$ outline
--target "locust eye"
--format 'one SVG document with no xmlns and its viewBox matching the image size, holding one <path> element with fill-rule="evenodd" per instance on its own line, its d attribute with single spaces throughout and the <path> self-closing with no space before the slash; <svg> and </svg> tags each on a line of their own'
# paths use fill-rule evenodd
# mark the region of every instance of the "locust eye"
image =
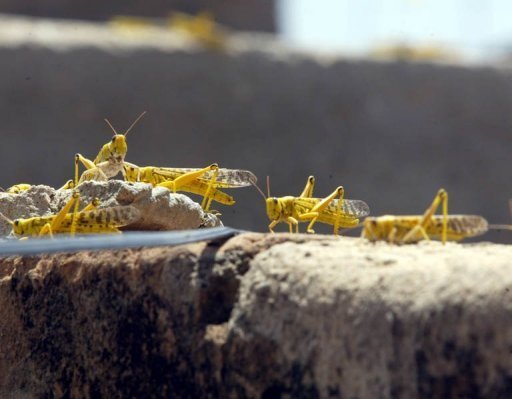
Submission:
<svg viewBox="0 0 512 399">
<path fill-rule="evenodd" d="M 19 224 L 19 220 L 15 220 L 14 223 L 14 225 L 18 226 Z"/>
<path fill-rule="evenodd" d="M 273 201 L 276 205 L 278 203 L 278 199 L 277 198 L 273 198 Z"/>
<path fill-rule="evenodd" d="M 115 135 L 112 139 L 112 143 L 115 143 L 116 136 L 115 138 Z"/>
</svg>

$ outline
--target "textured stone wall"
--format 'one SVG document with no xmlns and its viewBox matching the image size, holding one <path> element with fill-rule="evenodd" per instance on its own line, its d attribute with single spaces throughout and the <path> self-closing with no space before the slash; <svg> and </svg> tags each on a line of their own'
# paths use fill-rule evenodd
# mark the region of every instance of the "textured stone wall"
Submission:
<svg viewBox="0 0 512 399">
<path fill-rule="evenodd" d="M 18 31 L 2 20 L 0 48 L 0 133 L 2 137 L 0 179 L 1 186 L 22 182 L 42 183 L 59 186 L 73 175 L 73 154 L 77 151 L 92 158 L 112 134 L 102 119 L 108 117 L 119 130 L 126 129 L 143 109 L 149 112 L 128 137 L 128 160 L 140 165 L 199 167 L 215 162 L 225 167 L 250 169 L 260 177 L 261 184 L 270 174 L 273 195 L 300 194 L 309 174 L 317 176 L 316 196 L 324 196 L 342 183 L 349 198 L 364 199 L 374 213 L 421 213 L 441 186 L 450 193 L 450 210 L 455 213 L 481 214 L 493 222 L 510 222 L 507 201 L 512 196 L 510 154 L 512 139 L 512 81 L 510 71 L 491 67 L 473 67 L 329 58 L 294 52 L 266 38 L 239 36 L 231 37 L 226 52 L 210 52 L 175 36 L 130 35 L 90 25 L 23 25 Z M 236 227 L 263 230 L 267 224 L 262 198 L 251 188 L 232 192 L 238 202 L 233 208 L 219 206 L 226 224 Z M 510 242 L 511 236 L 502 232 L 499 238 Z"/>
<path fill-rule="evenodd" d="M 511 310 L 512 248 L 494 244 L 465 245 L 430 243 L 402 247 L 368 243 L 357 239 L 322 236 L 245 234 L 222 242 L 203 242 L 175 247 L 0 258 L 0 397 L 11 398 L 151 397 L 156 398 L 402 398 L 508 398 L 512 396 L 512 314 Z"/>
</svg>

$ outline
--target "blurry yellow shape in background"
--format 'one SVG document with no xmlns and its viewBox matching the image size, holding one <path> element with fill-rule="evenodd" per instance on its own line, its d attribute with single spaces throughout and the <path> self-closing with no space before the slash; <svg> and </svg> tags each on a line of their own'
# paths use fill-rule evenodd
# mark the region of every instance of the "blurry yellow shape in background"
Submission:
<svg viewBox="0 0 512 399">
<path fill-rule="evenodd" d="M 179 12 L 173 12 L 167 19 L 156 19 L 121 15 L 115 16 L 109 20 L 108 24 L 115 29 L 123 31 L 124 33 L 139 34 L 151 31 L 157 29 L 164 29 L 181 33 L 189 37 L 205 48 L 212 50 L 224 50 L 226 41 L 226 30 L 218 25 L 215 21 L 212 14 L 208 12 L 202 12 L 196 15 L 191 15 Z"/>
</svg>

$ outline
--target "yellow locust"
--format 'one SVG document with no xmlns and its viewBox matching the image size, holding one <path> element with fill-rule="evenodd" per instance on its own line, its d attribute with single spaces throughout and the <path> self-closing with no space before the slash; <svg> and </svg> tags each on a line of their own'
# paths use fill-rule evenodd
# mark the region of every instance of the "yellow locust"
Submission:
<svg viewBox="0 0 512 399">
<path fill-rule="evenodd" d="M 253 173 L 247 170 L 219 168 L 217 164 L 213 164 L 205 168 L 180 168 L 158 167 L 148 166 L 140 167 L 132 163 L 124 162 L 124 174 L 127 181 L 134 182 L 143 182 L 152 184 L 154 186 L 159 186 L 168 188 L 171 192 L 183 191 L 203 196 L 202 206 L 204 210 L 209 211 L 212 200 L 225 205 L 232 205 L 235 203 L 234 198 L 219 190 L 219 188 L 231 188 L 244 187 L 256 183 L 257 178 Z"/>
<path fill-rule="evenodd" d="M 440 189 L 432 202 L 423 215 L 388 215 L 377 217 L 367 217 L 363 224 L 362 237 L 372 241 L 383 240 L 393 243 L 401 244 L 417 242 L 421 240 L 440 239 L 444 244 L 447 240 L 458 241 L 468 237 L 477 236 L 486 233 L 489 227 L 487 221 L 483 217 L 476 215 L 448 215 L 448 194 L 444 189 Z M 442 215 L 434 215 L 440 205 L 442 205 Z"/>
<path fill-rule="evenodd" d="M 6 189 L 5 190 L 0 188 L 0 192 L 3 192 L 7 194 L 14 195 L 21 194 L 21 193 L 29 190 L 33 185 L 25 183 L 21 183 L 12 186 Z M 57 191 L 61 190 L 72 189 L 75 187 L 73 180 L 68 180 L 63 186 L 57 189 Z"/>
<path fill-rule="evenodd" d="M 268 227 L 271 232 L 274 232 L 274 228 L 278 223 L 283 222 L 289 224 L 289 231 L 293 233 L 293 226 L 297 234 L 299 230 L 298 222 L 309 222 L 307 229 L 307 233 L 314 233 L 313 227 L 316 222 L 332 225 L 334 234 L 337 235 L 340 228 L 350 228 L 357 227 L 359 223 L 359 218 L 366 217 L 369 213 L 369 207 L 365 202 L 360 200 L 344 199 L 344 190 L 342 186 L 337 187 L 331 194 L 324 198 L 312 198 L 315 181 L 314 177 L 310 176 L 302 193 L 297 197 L 292 196 L 276 197 L 271 197 L 269 192 L 266 201 L 266 208 L 267 214 L 271 222 Z M 256 187 L 265 198 L 265 196 L 257 186 Z"/>
<path fill-rule="evenodd" d="M 25 183 L 21 183 L 12 186 L 4 190 L 2 188 L 2 191 L 8 194 L 19 194 L 24 191 L 27 191 L 33 185 Z"/>
<path fill-rule="evenodd" d="M 118 206 L 98 209 L 99 202 L 97 199 L 88 205 L 81 211 L 77 211 L 79 200 L 79 194 L 76 190 L 70 199 L 66 204 L 58 213 L 54 215 L 17 219 L 12 221 L 0 213 L 1 217 L 11 224 L 13 233 L 17 236 L 22 237 L 30 237 L 41 236 L 66 233 L 73 235 L 76 233 L 82 234 L 95 233 L 115 233 L 119 232 L 119 227 L 127 225 L 137 220 L 140 216 L 139 210 L 132 206 Z M 70 213 L 72 206 L 74 206 L 74 211 Z"/>
<path fill-rule="evenodd" d="M 109 178 L 123 172 L 123 165 L 127 150 L 126 135 L 145 114 L 145 110 L 131 125 L 124 134 L 118 134 L 114 127 L 110 123 L 106 118 L 106 123 L 110 126 L 114 133 L 111 141 L 103 145 L 96 158 L 92 161 L 84 157 L 80 154 L 75 154 L 75 186 L 84 181 L 93 180 L 105 181 Z M 86 170 L 78 180 L 79 168 L 79 163 L 82 163 Z"/>
</svg>

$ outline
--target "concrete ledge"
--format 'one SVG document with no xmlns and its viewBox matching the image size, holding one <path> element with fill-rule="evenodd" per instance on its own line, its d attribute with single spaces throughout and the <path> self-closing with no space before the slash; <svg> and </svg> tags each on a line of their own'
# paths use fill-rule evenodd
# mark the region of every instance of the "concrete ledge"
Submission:
<svg viewBox="0 0 512 399">
<path fill-rule="evenodd" d="M 466 245 L 429 243 L 398 247 L 330 236 L 244 234 L 224 242 L 204 242 L 178 247 L 5 258 L 0 261 L 0 397 L 209 397 L 258 398 L 297 397 L 348 398 L 504 398 L 512 395 L 512 318 L 510 294 L 512 283 L 512 248 L 489 243 Z"/>
</svg>

